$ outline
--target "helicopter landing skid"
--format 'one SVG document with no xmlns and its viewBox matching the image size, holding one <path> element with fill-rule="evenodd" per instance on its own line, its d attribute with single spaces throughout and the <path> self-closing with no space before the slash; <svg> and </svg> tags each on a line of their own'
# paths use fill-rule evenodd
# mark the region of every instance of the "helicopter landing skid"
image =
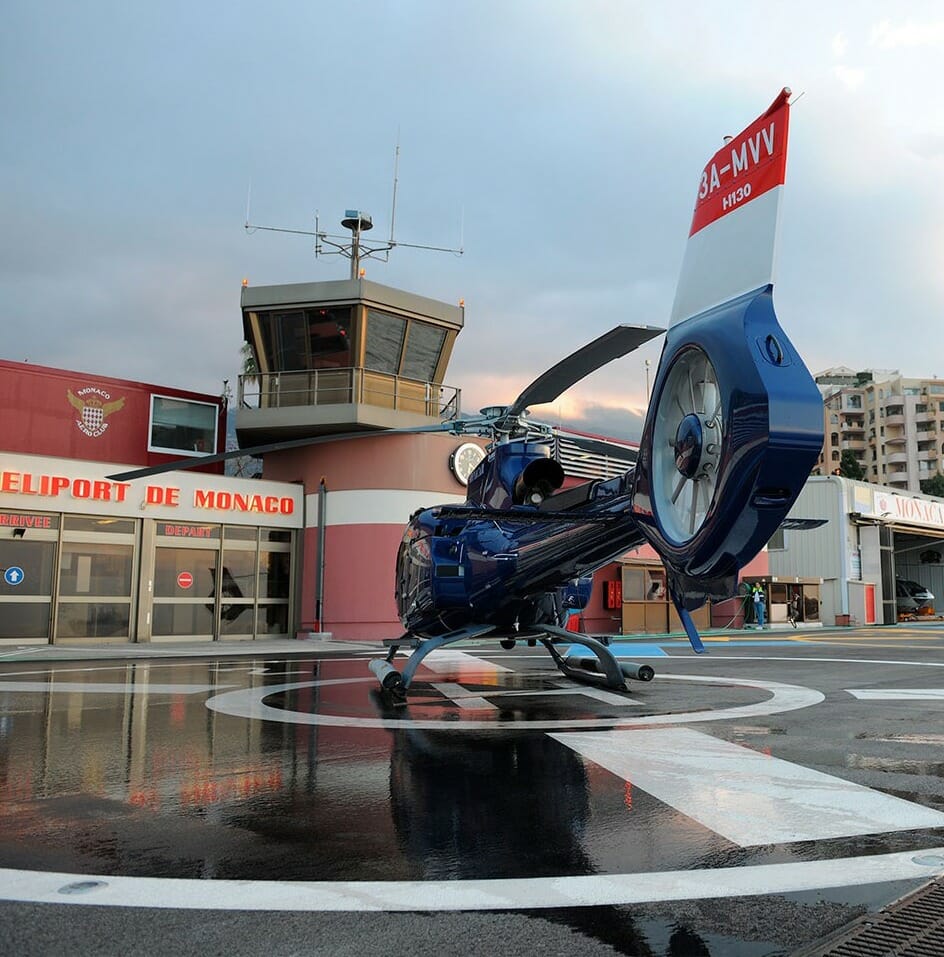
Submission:
<svg viewBox="0 0 944 957">
<path fill-rule="evenodd" d="M 625 678 L 645 681 L 653 680 L 654 671 L 649 665 L 632 662 L 618 662 L 605 643 L 584 634 L 577 634 L 558 628 L 541 625 L 541 630 L 546 634 L 540 640 L 551 655 L 559 670 L 569 678 L 591 684 L 602 684 L 611 689 L 626 691 Z M 597 657 L 563 657 L 554 645 L 559 643 L 584 646 Z"/>
<path fill-rule="evenodd" d="M 423 639 L 408 634 L 399 639 L 385 640 L 384 644 L 390 649 L 385 659 L 374 659 L 369 662 L 369 668 L 378 680 L 384 690 L 404 697 L 418 667 L 424 658 L 433 651 L 459 641 L 482 636 L 494 630 L 493 625 L 474 625 L 436 637 Z M 391 665 L 395 655 L 401 644 L 413 646 L 414 650 L 407 662 L 401 674 Z"/>
</svg>

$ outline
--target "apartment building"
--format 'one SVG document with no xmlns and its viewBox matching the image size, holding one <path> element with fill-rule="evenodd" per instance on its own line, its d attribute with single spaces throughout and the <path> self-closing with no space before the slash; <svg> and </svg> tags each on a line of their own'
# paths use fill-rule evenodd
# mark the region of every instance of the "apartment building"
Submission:
<svg viewBox="0 0 944 957">
<path fill-rule="evenodd" d="M 944 378 L 919 379 L 903 377 L 898 370 L 871 369 L 860 371 L 838 366 L 814 377 L 824 398 L 824 445 L 815 474 L 829 475 L 838 469 L 843 451 L 850 450 L 862 468 L 866 481 L 910 492 L 920 492 L 920 482 L 944 471 Z"/>
</svg>

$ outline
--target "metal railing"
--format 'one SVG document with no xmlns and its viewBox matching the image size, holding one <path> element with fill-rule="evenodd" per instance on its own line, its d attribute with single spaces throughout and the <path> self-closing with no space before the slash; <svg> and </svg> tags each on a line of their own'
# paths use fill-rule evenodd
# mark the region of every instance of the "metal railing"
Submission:
<svg viewBox="0 0 944 957">
<path fill-rule="evenodd" d="M 413 412 L 443 419 L 455 418 L 461 410 L 461 389 L 361 368 L 313 369 L 240 376 L 238 382 L 238 404 L 241 409 L 271 409 L 356 404 L 362 404 L 401 411 Z"/>
</svg>

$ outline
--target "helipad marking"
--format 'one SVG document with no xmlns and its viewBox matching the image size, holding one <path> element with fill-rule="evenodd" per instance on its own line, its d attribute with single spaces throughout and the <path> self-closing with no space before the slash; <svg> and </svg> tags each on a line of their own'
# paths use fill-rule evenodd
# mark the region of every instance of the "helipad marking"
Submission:
<svg viewBox="0 0 944 957">
<path fill-rule="evenodd" d="M 447 648 L 434 651 L 423 660 L 420 666 L 436 673 L 449 673 L 457 670 L 493 673 L 502 672 L 509 672 L 513 670 L 486 659 L 477 657 L 462 651 Z"/>
<path fill-rule="evenodd" d="M 899 880 L 921 880 L 944 874 L 944 846 L 897 853 L 816 861 L 681 871 L 488 881 L 410 882 L 335 882 L 221 881 L 119 877 L 0 869 L 0 899 L 36 902 L 191 909 L 196 908 L 275 911 L 484 910 L 634 903 L 704 898 L 708 889 L 715 898 L 845 887 Z M 79 883 L 90 887 L 88 895 L 79 898 L 63 896 L 62 891 Z M 944 667 L 928 662 L 878 661 L 870 663 Z M 363 679 L 335 679 L 317 682 L 322 685 L 354 683 Z M 685 680 L 711 681 L 716 679 L 664 675 Z M 748 684 L 734 679 L 717 679 L 732 684 Z M 804 661 L 856 659 L 779 659 Z M 736 656 L 736 660 L 758 661 L 751 657 Z M 274 693 L 279 688 L 268 688 L 263 693 Z"/>
<path fill-rule="evenodd" d="M 445 683 L 433 683 L 432 687 L 463 710 L 498 710 L 498 707 L 479 695 L 475 692 L 470 692 L 460 684 L 444 682 Z"/>
<path fill-rule="evenodd" d="M 939 668 L 944 668 L 944 662 L 932 662 L 913 660 L 898 660 L 818 657 L 804 655 L 785 657 L 767 656 L 761 657 L 753 656 L 725 655 L 721 658 L 712 659 L 706 656 L 693 656 L 685 658 L 686 661 L 709 663 L 713 661 L 751 661 L 759 663 L 770 661 L 780 661 L 796 663 L 842 663 L 892 665 Z"/>
<path fill-rule="evenodd" d="M 0 899 L 22 902 L 173 909 L 204 909 L 228 911 L 424 911 L 493 910 L 629 904 L 773 894 L 853 886 L 900 880 L 926 880 L 944 872 L 944 846 L 913 851 L 839 859 L 679 871 L 494 880 L 319 882 L 215 880 L 127 877 L 0 869 Z M 80 882 L 89 889 L 78 897 L 61 893 L 61 889 Z"/>
<path fill-rule="evenodd" d="M 904 700 L 926 701 L 931 700 L 944 700 L 944 689 L 908 689 L 900 688 L 885 690 L 857 689 L 846 689 L 849 694 L 861 700 L 879 700 L 883 701 Z"/>
<path fill-rule="evenodd" d="M 561 694 L 579 694 L 602 702 L 615 707 L 642 706 L 643 702 L 625 693 L 618 693 L 601 688 L 578 685 L 572 681 L 554 681 Z M 554 691 L 546 691 L 541 694 L 554 694 Z"/>
<path fill-rule="evenodd" d="M 675 728 L 553 734 L 549 736 L 741 847 L 815 840 L 924 828 L 944 828 L 944 813 L 814 770 L 731 743 L 693 729 Z"/>
<path fill-rule="evenodd" d="M 266 705 L 263 699 L 283 692 L 339 684 L 374 682 L 373 677 L 315 680 L 228 691 L 208 698 L 205 705 L 211 710 L 237 717 L 295 724 L 346 727 L 400 729 L 405 728 L 483 731 L 487 730 L 566 730 L 578 728 L 606 728 L 681 724 L 778 714 L 818 704 L 826 697 L 814 689 L 757 679 L 739 679 L 718 676 L 660 675 L 655 681 L 669 680 L 731 685 L 768 691 L 772 697 L 760 702 L 723 709 L 628 717 L 538 720 L 534 721 L 500 720 L 483 722 L 479 720 L 411 719 L 407 710 L 402 719 L 373 718 L 292 711 Z"/>
</svg>

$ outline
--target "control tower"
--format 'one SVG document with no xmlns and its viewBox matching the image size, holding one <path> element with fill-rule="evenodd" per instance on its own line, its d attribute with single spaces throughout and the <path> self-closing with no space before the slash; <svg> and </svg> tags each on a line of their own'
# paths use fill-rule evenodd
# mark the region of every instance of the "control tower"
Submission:
<svg viewBox="0 0 944 957">
<path fill-rule="evenodd" d="M 257 372 L 239 377 L 236 428 L 240 446 L 247 447 L 311 438 L 317 442 L 265 453 L 263 477 L 303 484 L 305 496 L 305 527 L 294 547 L 299 554 L 300 635 L 326 631 L 342 639 L 376 639 L 394 636 L 400 631 L 394 600 L 394 562 L 404 526 L 413 510 L 439 502 L 463 502 L 466 473 L 456 466 L 456 450 L 478 442 L 460 442 L 450 434 L 397 432 L 454 418 L 461 413 L 460 391 L 443 383 L 455 341 L 464 324 L 464 308 L 365 280 L 359 260 L 399 245 L 392 240 L 370 250 L 362 244 L 362 232 L 372 227 L 367 214 L 350 210 L 341 224 L 352 233 L 349 243 L 332 242 L 330 235 L 316 231 L 316 256 L 329 244 L 352 261 L 349 279 L 268 286 L 242 286 L 241 307 L 244 339 L 250 344 Z"/>
<path fill-rule="evenodd" d="M 444 377 L 456 338 L 463 326 L 464 308 L 359 279 L 243 288 L 241 302 L 244 337 L 251 344 L 258 374 L 240 376 L 236 425 L 240 444 L 246 446 L 316 435 L 430 425 L 460 412 L 460 390 L 444 385 Z"/>
</svg>

